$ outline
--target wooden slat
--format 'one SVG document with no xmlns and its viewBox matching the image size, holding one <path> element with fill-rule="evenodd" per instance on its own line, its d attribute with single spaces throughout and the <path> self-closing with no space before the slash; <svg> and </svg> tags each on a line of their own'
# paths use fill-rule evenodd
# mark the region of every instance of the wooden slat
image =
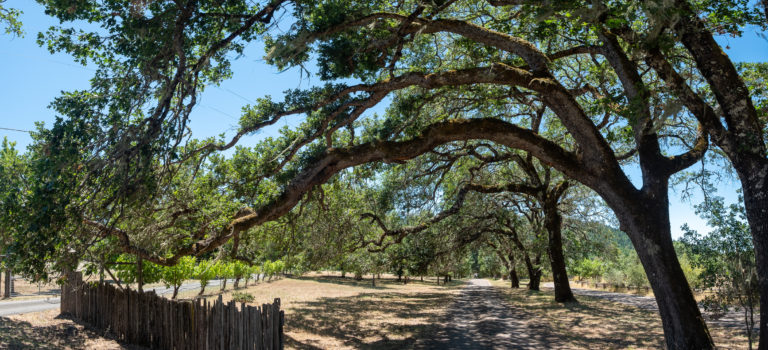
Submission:
<svg viewBox="0 0 768 350">
<path fill-rule="evenodd" d="M 259 307 L 231 301 L 225 304 L 221 295 L 215 301 L 199 300 L 194 302 L 170 300 L 157 295 L 153 292 L 141 293 L 131 290 L 123 290 L 104 283 L 92 285 L 83 282 L 81 272 L 68 272 L 67 283 L 62 286 L 61 299 L 61 311 L 103 330 L 109 330 L 117 339 L 153 349 L 283 349 L 283 333 L 284 312 L 280 309 L 280 299 L 275 299 L 272 304 L 264 304 Z"/>
</svg>

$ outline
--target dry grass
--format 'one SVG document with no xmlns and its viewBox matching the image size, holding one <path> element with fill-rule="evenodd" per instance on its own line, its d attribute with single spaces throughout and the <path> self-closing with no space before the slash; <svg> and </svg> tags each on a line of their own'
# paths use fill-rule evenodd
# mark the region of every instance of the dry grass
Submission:
<svg viewBox="0 0 768 350">
<path fill-rule="evenodd" d="M 0 317 L 0 349 L 102 349 L 106 350 L 115 349 L 132 349 L 137 350 L 145 348 L 129 345 L 123 345 L 114 340 L 104 336 L 92 329 L 70 319 L 59 316 L 59 310 L 50 310 L 48 311 L 24 314 L 5 317 Z"/>
<path fill-rule="evenodd" d="M 14 293 L 11 298 L 5 299 L 3 300 L 21 300 L 57 297 L 60 293 L 60 287 L 55 282 L 43 283 L 34 283 L 30 282 L 26 279 L 18 277 L 15 277 L 13 284 L 14 286 Z M 0 296 L 5 287 L 6 286 L 2 282 L 2 289 L 0 289 Z"/>
<path fill-rule="evenodd" d="M 425 282 L 415 281 L 403 286 L 390 276 L 377 282 L 377 287 L 371 286 L 370 278 L 362 281 L 323 274 L 315 274 L 300 278 L 287 278 L 254 284 L 237 290 L 228 289 L 222 296 L 227 301 L 231 299 L 233 292 L 248 293 L 255 297 L 253 304 L 269 303 L 279 296 L 286 314 L 285 336 L 287 349 L 397 349 L 411 346 L 419 338 L 436 331 L 455 294 L 460 290 L 462 283 L 457 281 L 445 286 L 435 286 L 434 277 Z M 553 302 L 552 291 L 534 292 L 523 289 L 510 289 L 506 281 L 492 281 L 493 285 L 504 297 L 511 307 L 523 309 L 533 318 L 550 326 L 571 349 L 663 349 L 663 337 L 660 320 L 657 313 L 614 302 L 583 296 L 579 297 L 580 303 L 565 305 Z M 21 349 L 31 348 L 46 349 L 141 349 L 123 345 L 97 332 L 69 319 L 58 317 L 58 310 L 0 318 L 0 348 Z M 746 339 L 739 331 L 710 325 L 710 329 L 719 347 L 725 349 L 746 349 Z M 193 298 L 197 291 L 189 291 L 187 297 Z M 217 294 L 207 298 L 218 298 Z"/>
<path fill-rule="evenodd" d="M 14 291 L 19 294 L 24 295 L 37 294 L 48 295 L 59 294 L 60 290 L 59 286 L 55 282 L 43 283 L 34 283 L 30 282 L 26 279 L 16 277 L 14 281 Z"/>
<path fill-rule="evenodd" d="M 239 289 L 234 292 L 249 293 L 255 297 L 253 304 L 268 303 L 279 297 L 286 314 L 285 334 L 287 348 L 304 349 L 399 349 L 412 344 L 418 335 L 437 324 L 437 319 L 442 316 L 456 292 L 460 289 L 462 282 L 449 283 L 448 287 L 435 285 L 434 278 L 427 282 L 413 281 L 404 285 L 391 278 L 377 280 L 377 287 L 372 287 L 370 279 L 359 281 L 349 278 L 344 279 L 317 274 L 300 278 L 287 278 L 265 282 Z M 228 290 L 223 296 L 224 301 L 231 300 L 233 290 Z"/>
<path fill-rule="evenodd" d="M 554 302 L 552 291 L 535 292 L 524 289 L 512 289 L 503 281 L 492 281 L 494 287 L 501 291 L 511 306 L 524 309 L 547 322 L 560 333 L 566 343 L 570 344 L 575 349 L 659 349 L 664 347 L 662 326 L 658 313 L 615 302 L 584 296 L 578 296 L 579 304 L 563 304 Z M 747 349 L 747 338 L 737 330 L 729 329 L 710 325 L 710 331 L 719 349 Z"/>
<path fill-rule="evenodd" d="M 611 286 L 607 288 L 603 288 L 599 286 L 595 286 L 594 282 L 584 281 L 572 281 L 572 287 L 576 288 L 610 292 L 630 294 L 642 296 L 654 297 L 653 291 L 649 288 L 635 288 L 617 287 Z"/>
</svg>

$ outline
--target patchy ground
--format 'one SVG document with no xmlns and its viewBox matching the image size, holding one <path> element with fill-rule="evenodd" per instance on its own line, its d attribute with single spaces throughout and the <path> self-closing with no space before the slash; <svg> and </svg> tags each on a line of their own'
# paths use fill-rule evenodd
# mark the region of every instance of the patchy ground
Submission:
<svg viewBox="0 0 768 350">
<path fill-rule="evenodd" d="M 36 349 L 40 350 L 55 349 L 130 349 L 137 350 L 145 348 L 122 344 L 92 329 L 70 319 L 59 316 L 58 309 L 49 311 L 32 313 L 4 317 L 0 317 L 0 349 Z"/>
<path fill-rule="evenodd" d="M 580 303 L 563 305 L 553 301 L 552 291 L 533 292 L 525 289 L 510 289 L 506 281 L 473 280 L 468 286 L 458 280 L 446 286 L 436 286 L 434 277 L 424 281 L 412 280 L 406 286 L 390 275 L 378 281 L 373 287 L 370 278 L 360 281 L 349 278 L 315 274 L 302 278 L 286 278 L 249 285 L 233 292 L 248 293 L 255 297 L 254 304 L 268 303 L 278 296 L 286 313 L 286 349 L 397 349 L 404 348 L 427 349 L 503 349 L 663 349 L 663 337 L 660 320 L 657 312 L 594 296 L 579 295 Z M 95 331 L 69 319 L 58 317 L 58 310 L 0 317 L 0 349 L 142 349 L 119 344 L 102 332 Z M 710 324 L 710 329 L 719 347 L 725 349 L 746 349 L 746 339 L 739 330 Z M 219 288 L 214 286 L 206 297 L 216 299 Z M 232 299 L 231 283 L 222 297 L 226 300 Z M 186 298 L 194 298 L 198 291 L 191 289 L 184 292 Z"/>
<path fill-rule="evenodd" d="M 524 309 L 532 314 L 536 318 L 547 323 L 556 330 L 570 349 L 664 349 L 662 324 L 658 312 L 616 301 L 612 301 L 594 296 L 578 295 L 579 304 L 563 304 L 554 302 L 552 289 L 538 292 L 525 289 L 511 289 L 505 281 L 492 281 L 494 287 L 503 294 L 507 302 L 514 307 Z M 716 344 L 722 349 L 747 349 L 747 340 L 741 331 L 730 328 L 721 327 L 708 322 L 708 326 Z M 644 298 L 626 294 L 626 297 Z"/>
<path fill-rule="evenodd" d="M 462 282 L 449 283 L 449 286 L 437 286 L 433 280 L 422 282 L 415 279 L 404 285 L 391 277 L 376 281 L 376 287 L 371 286 L 370 279 L 359 281 L 349 278 L 316 276 L 293 279 L 282 279 L 263 283 L 236 290 L 254 295 L 254 304 L 272 302 L 275 297 L 281 298 L 281 306 L 286 312 L 285 334 L 286 338 L 286 348 L 306 349 L 398 349 L 411 346 L 422 333 L 428 333 L 448 309 L 454 297 L 461 288 Z M 231 299 L 231 290 L 224 295 L 225 300 Z"/>
<path fill-rule="evenodd" d="M 555 333 L 548 323 L 542 322 L 524 309 L 510 307 L 504 300 L 500 291 L 492 287 L 488 280 L 480 279 L 470 280 L 468 284 L 455 299 L 446 315 L 438 324 L 435 332 L 423 335 L 415 345 L 414 349 L 461 349 L 465 350 L 480 349 L 545 349 L 568 348 L 568 344 L 564 343 L 562 338 Z"/>
<path fill-rule="evenodd" d="M 58 297 L 60 294 L 60 287 L 53 281 L 46 283 L 41 282 L 39 283 L 33 283 L 26 279 L 19 277 L 14 277 L 14 283 L 13 281 L 14 291 L 10 298 L 0 299 L 0 301 L 14 300 L 44 299 L 48 299 Z M 3 278 L 2 288 L 0 288 L 0 294 L 1 296 L 5 288 L 4 280 Z"/>
</svg>

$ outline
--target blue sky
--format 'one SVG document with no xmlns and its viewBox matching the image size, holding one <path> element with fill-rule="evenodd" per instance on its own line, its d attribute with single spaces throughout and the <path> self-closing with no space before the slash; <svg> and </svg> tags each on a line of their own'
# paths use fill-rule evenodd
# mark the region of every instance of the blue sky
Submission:
<svg viewBox="0 0 768 350">
<path fill-rule="evenodd" d="M 73 62 L 67 54 L 52 55 L 45 49 L 38 46 L 35 41 L 37 34 L 58 22 L 44 15 L 41 6 L 31 0 L 9 0 L 3 5 L 23 10 L 22 20 L 26 34 L 22 39 L 0 34 L 0 76 L 4 77 L 0 88 L 0 128 L 31 130 L 36 122 L 41 121 L 50 125 L 54 119 L 53 113 L 47 107 L 51 101 L 63 91 L 86 89 L 93 70 Z M 232 135 L 236 128 L 242 106 L 253 102 L 258 98 L 268 95 L 279 98 L 284 90 L 310 86 L 319 83 L 319 79 L 303 76 L 296 70 L 281 72 L 263 62 L 264 49 L 256 43 L 247 48 L 244 55 L 233 63 L 234 77 L 217 87 L 208 87 L 199 100 L 201 101 L 193 112 L 190 126 L 196 139 L 225 133 Z M 736 61 L 764 61 L 768 55 L 768 41 L 756 34 L 756 29 L 748 28 L 742 38 L 721 37 L 719 41 L 729 55 Z M 673 236 L 679 237 L 680 227 L 684 222 L 703 233 L 709 231 L 705 223 L 695 215 L 692 204 L 680 198 L 679 187 L 671 190 L 671 206 L 670 211 Z M 32 141 L 25 132 L 0 129 L 0 136 L 16 142 L 22 150 Z M 738 180 L 732 180 L 720 184 L 718 193 L 732 203 L 737 197 Z M 277 129 L 292 121 L 286 120 L 261 132 L 259 136 L 245 140 L 240 144 L 249 145 L 265 135 L 274 134 Z M 636 171 L 628 171 L 635 181 L 639 177 Z M 694 197 L 691 203 L 697 203 L 701 198 Z"/>
</svg>

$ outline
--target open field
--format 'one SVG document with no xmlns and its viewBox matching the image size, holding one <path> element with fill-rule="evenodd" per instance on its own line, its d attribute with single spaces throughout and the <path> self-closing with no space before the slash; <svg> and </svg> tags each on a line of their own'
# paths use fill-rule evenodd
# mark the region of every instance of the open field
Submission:
<svg viewBox="0 0 768 350">
<path fill-rule="evenodd" d="M 538 292 L 528 290 L 524 288 L 513 289 L 504 281 L 497 280 L 491 282 L 505 297 L 510 306 L 524 309 L 539 319 L 547 322 L 558 332 L 565 342 L 575 349 L 658 349 L 663 348 L 664 337 L 660 318 L 657 312 L 649 311 L 615 302 L 578 295 L 579 304 L 562 304 L 554 302 L 552 290 L 545 290 Z M 747 340 L 741 331 L 707 324 L 718 348 L 725 349 L 747 349 Z"/>
<path fill-rule="evenodd" d="M 416 280 L 404 285 L 391 278 L 377 280 L 377 286 L 372 288 L 370 279 L 356 281 L 351 278 L 319 277 L 287 278 L 265 282 L 236 290 L 236 292 L 249 293 L 255 297 L 254 304 L 270 302 L 277 297 L 281 298 L 282 306 L 286 314 L 285 334 L 287 348 L 308 349 L 361 349 L 398 349 L 411 345 L 419 335 L 438 322 L 463 282 L 454 282 L 445 287 L 435 285 L 434 280 L 422 282 Z M 232 290 L 228 290 L 223 297 L 226 301 L 231 299 Z"/>
<path fill-rule="evenodd" d="M 253 304 L 270 302 L 279 296 L 286 314 L 285 334 L 287 349 L 395 349 L 412 347 L 419 339 L 428 338 L 447 327 L 446 316 L 454 305 L 453 301 L 463 286 L 463 281 L 455 281 L 446 286 L 437 286 L 433 277 L 423 282 L 416 279 L 404 285 L 391 276 L 378 280 L 376 287 L 371 286 L 370 278 L 361 281 L 322 274 L 313 274 L 305 277 L 286 278 L 253 284 L 233 291 L 230 286 L 223 295 L 224 300 L 231 300 L 233 292 L 248 293 L 255 297 Z M 553 344 L 567 344 L 567 349 L 663 349 L 663 336 L 658 313 L 606 300 L 583 296 L 578 297 L 580 303 L 564 305 L 554 302 L 551 289 L 538 292 L 509 288 L 507 281 L 492 281 L 493 288 L 502 297 L 507 308 L 513 308 L 520 322 L 537 322 L 547 329 Z M 69 319 L 60 317 L 56 310 L 0 318 L 0 348 L 21 349 L 29 348 L 48 349 L 142 349 L 121 344 L 100 333 Z M 718 347 L 725 349 L 746 349 L 746 339 L 739 330 L 709 325 Z M 219 287 L 214 287 L 206 297 L 216 299 Z M 190 289 L 183 298 L 194 298 L 198 291 Z"/>
<path fill-rule="evenodd" d="M 60 294 L 60 286 L 53 281 L 46 283 L 33 283 L 26 279 L 18 276 L 14 278 L 13 286 L 14 284 L 14 292 L 11 297 L 3 300 L 21 300 L 56 297 Z M 5 287 L 4 283 L 2 283 L 2 289 L 0 289 L 0 296 L 1 296 Z"/>
</svg>

